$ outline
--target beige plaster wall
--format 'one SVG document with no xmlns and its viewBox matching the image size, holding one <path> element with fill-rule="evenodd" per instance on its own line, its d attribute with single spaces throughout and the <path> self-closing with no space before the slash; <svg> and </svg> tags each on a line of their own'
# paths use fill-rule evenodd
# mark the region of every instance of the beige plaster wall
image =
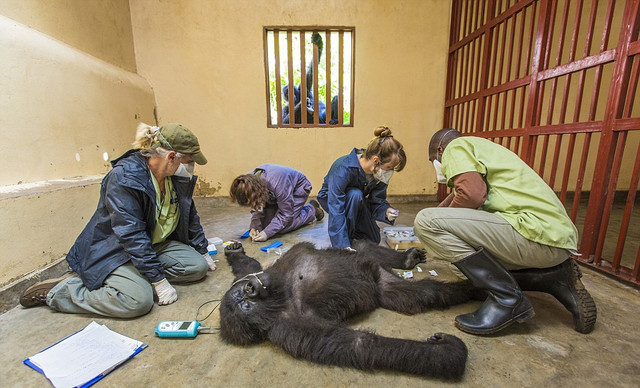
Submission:
<svg viewBox="0 0 640 388">
<path fill-rule="evenodd" d="M 442 125 L 448 42 L 450 0 L 383 0 L 373 1 L 339 0 L 300 1 L 284 0 L 257 1 L 249 0 L 190 0 L 170 2 L 157 0 L 137 0 L 130 3 L 138 72 L 154 86 L 160 123 L 181 122 L 191 128 L 199 137 L 210 164 L 195 169 L 202 181 L 201 192 L 213 196 L 226 196 L 232 179 L 259 164 L 267 162 L 287 165 L 300 170 L 308 176 L 317 192 L 332 162 L 352 149 L 366 145 L 377 125 L 388 125 L 405 147 L 409 158 L 406 169 L 392 178 L 389 194 L 432 194 L 436 192 L 435 176 L 426 154 L 428 139 Z M 267 129 L 262 31 L 265 25 L 287 25 L 356 26 L 355 80 L 355 124 L 353 128 Z"/>
<path fill-rule="evenodd" d="M 135 73 L 136 68 L 129 8 L 129 0 L 0 0 L 0 14 L 54 38 L 90 55 Z"/>
<path fill-rule="evenodd" d="M 142 77 L 124 69 L 126 61 L 114 65 L 43 33 L 4 16 L 13 9 L 4 2 L 0 2 L 0 105 L 0 164 L 2 168 L 0 179 L 0 287 L 65 255 L 95 209 L 102 175 L 109 170 L 109 161 L 128 149 L 139 121 L 153 122 L 155 102 L 152 89 Z M 48 15 L 47 21 L 56 19 L 61 32 L 74 25 L 73 35 L 62 32 L 61 36 L 79 36 L 93 33 L 91 23 L 74 24 L 74 14 L 60 11 L 57 15 Z M 110 34 L 112 40 L 129 40 L 129 46 L 133 47 L 130 33 L 119 36 L 116 31 Z M 94 18 L 99 19 L 103 6 L 91 7 L 88 1 L 84 12 L 97 12 Z M 130 20 L 127 6 L 118 17 L 122 22 Z M 95 41 L 95 50 L 99 51 L 100 42 Z M 55 7 L 48 10 L 52 13 L 58 11 Z"/>
</svg>

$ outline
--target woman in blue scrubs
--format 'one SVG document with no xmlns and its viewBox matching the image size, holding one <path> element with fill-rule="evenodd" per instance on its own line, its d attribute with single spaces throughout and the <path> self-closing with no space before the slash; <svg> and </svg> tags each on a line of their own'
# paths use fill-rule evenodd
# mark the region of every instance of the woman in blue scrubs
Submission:
<svg viewBox="0 0 640 388">
<path fill-rule="evenodd" d="M 328 232 L 333 248 L 350 248 L 354 239 L 365 239 L 380 243 L 380 230 L 375 221 L 379 221 L 392 225 L 399 212 L 392 208 L 386 199 L 388 183 L 394 171 L 401 171 L 406 163 L 406 155 L 401 144 L 393 137 L 389 128 L 379 127 L 374 130 L 374 136 L 365 149 L 354 148 L 350 154 L 338 158 L 332 165 L 318 194 L 318 201 L 328 214 Z"/>
</svg>

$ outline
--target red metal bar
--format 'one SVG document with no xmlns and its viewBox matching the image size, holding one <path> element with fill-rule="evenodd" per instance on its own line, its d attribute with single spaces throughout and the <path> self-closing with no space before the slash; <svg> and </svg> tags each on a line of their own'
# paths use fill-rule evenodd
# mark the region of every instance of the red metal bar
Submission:
<svg viewBox="0 0 640 388">
<path fill-rule="evenodd" d="M 450 27 L 449 44 L 451 48 L 459 39 L 459 35 L 460 35 L 459 31 L 460 9 L 460 0 L 454 0 L 452 3 L 452 12 L 451 10 L 452 19 Z M 452 74 L 451 72 L 447 74 Z"/>
<path fill-rule="evenodd" d="M 470 41 L 476 38 L 487 30 L 492 28 L 497 25 L 502 23 L 502 21 L 524 8 L 541 0 L 521 0 L 507 11 L 496 16 L 493 16 L 493 11 L 495 8 L 495 0 L 490 0 L 489 5 L 489 10 L 487 11 L 488 19 L 483 27 L 473 32 L 466 36 L 462 36 L 459 40 L 451 45 L 449 49 L 450 53 L 457 50 L 460 47 L 465 45 Z"/>
<path fill-rule="evenodd" d="M 625 7 L 620 35 L 612 77 L 613 82 L 608 95 L 602 134 L 595 164 L 601 168 L 595 170 L 589 202 L 587 206 L 590 210 L 586 215 L 580 247 L 580 251 L 587 257 L 591 254 L 595 253 L 594 263 L 598 263 L 600 259 L 601 248 L 599 241 L 604 241 L 603 230 L 607 230 L 608 216 L 605 212 L 609 204 L 606 201 L 607 193 L 611 198 L 616 186 L 611 187 L 611 182 L 617 181 L 617 176 L 612 175 L 613 159 L 611 155 L 615 155 L 619 135 L 612 130 L 615 119 L 619 117 L 621 110 L 621 91 L 628 82 L 628 62 L 627 49 L 634 31 L 638 26 L 639 0 L 628 0 Z M 605 44 L 609 35 L 606 27 L 602 37 Z M 608 12 L 612 11 L 614 5 L 610 2 Z"/>
<path fill-rule="evenodd" d="M 539 83 L 536 78 L 537 73 L 541 70 L 544 63 L 544 53 L 545 45 L 549 31 L 549 22 L 551 11 L 548 1 L 541 0 L 539 21 L 537 24 L 537 29 L 532 60 L 531 73 L 531 79 L 529 89 L 529 96 L 527 104 L 524 127 L 525 133 L 533 126 L 537 123 L 537 117 L 539 117 L 539 109 L 537 109 L 540 97 L 539 94 Z M 530 136 L 524 136 L 522 142 L 522 159 L 531 166 L 534 153 L 531 151 L 534 143 Z"/>
</svg>

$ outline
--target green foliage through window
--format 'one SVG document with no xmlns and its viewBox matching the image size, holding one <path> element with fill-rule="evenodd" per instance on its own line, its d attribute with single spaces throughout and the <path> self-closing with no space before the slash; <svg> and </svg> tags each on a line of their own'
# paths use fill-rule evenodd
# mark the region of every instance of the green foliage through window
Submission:
<svg viewBox="0 0 640 388">
<path fill-rule="evenodd" d="M 325 28 L 319 27 L 301 28 L 265 27 L 265 53 L 268 101 L 268 123 L 269 127 L 314 126 L 353 126 L 353 76 L 354 28 Z M 303 89 L 307 89 L 307 98 L 300 101 L 299 97 Z M 290 79 L 295 87 L 295 92 L 288 93 Z M 289 111 L 292 107 L 294 113 L 289 121 Z M 291 105 L 288 100 L 292 94 L 294 99 Z M 303 68 L 305 75 L 304 83 L 302 78 Z M 342 76 L 340 81 L 340 71 L 342 67 Z M 314 47 L 317 55 L 314 59 Z M 330 62 L 327 70 L 328 58 Z M 314 70 L 317 66 L 317 75 Z"/>
</svg>

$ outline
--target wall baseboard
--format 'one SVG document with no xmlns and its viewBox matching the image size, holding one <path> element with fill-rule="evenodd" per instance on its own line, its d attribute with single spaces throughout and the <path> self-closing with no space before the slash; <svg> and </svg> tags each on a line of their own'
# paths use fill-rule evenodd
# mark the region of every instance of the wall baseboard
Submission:
<svg viewBox="0 0 640 388">
<path fill-rule="evenodd" d="M 65 255 L 52 263 L 28 274 L 1 288 L 0 289 L 0 315 L 11 309 L 19 305 L 19 298 L 23 291 L 30 286 L 40 281 L 61 276 L 65 272 L 69 269 Z"/>
</svg>

